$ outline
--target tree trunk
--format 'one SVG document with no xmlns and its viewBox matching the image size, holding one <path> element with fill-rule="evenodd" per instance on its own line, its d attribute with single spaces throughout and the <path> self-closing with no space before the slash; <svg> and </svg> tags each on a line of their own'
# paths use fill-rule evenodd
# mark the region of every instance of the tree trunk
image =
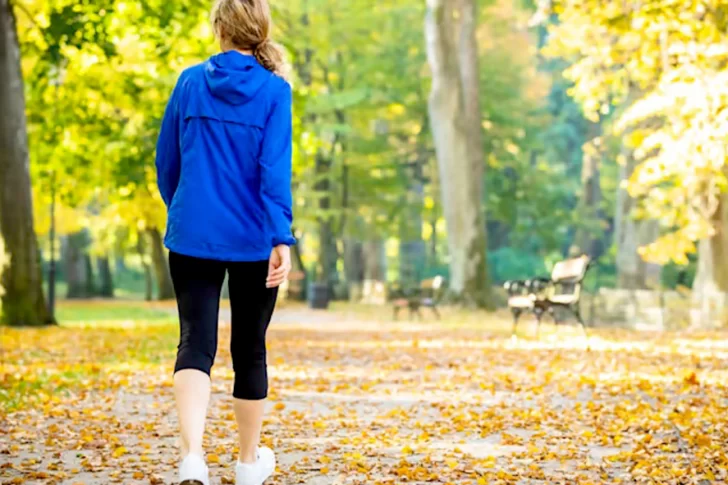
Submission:
<svg viewBox="0 0 728 485">
<path fill-rule="evenodd" d="M 164 248 L 161 233 L 157 228 L 151 228 L 146 231 L 151 241 L 152 247 L 151 255 L 152 259 L 152 264 L 157 284 L 157 300 L 170 300 L 175 298 L 175 294 L 170 274 L 168 262 Z"/>
<path fill-rule="evenodd" d="M 85 290 L 88 295 L 93 296 L 97 294 L 95 283 L 95 278 L 93 266 L 90 255 L 88 253 L 88 247 L 87 250 L 83 257 L 86 275 L 87 275 L 86 284 Z"/>
<path fill-rule="evenodd" d="M 113 298 L 114 294 L 114 287 L 113 278 L 109 261 L 109 257 L 105 255 L 97 259 L 97 263 L 100 283 L 98 292 L 99 296 L 110 298 Z"/>
<path fill-rule="evenodd" d="M 386 299 L 386 290 L 385 286 L 386 276 L 386 254 L 384 241 L 380 238 L 368 241 L 365 241 L 362 245 L 362 250 L 364 269 L 363 299 L 366 303 L 375 304 L 383 304 Z"/>
<path fill-rule="evenodd" d="M 114 262 L 115 272 L 118 273 L 126 272 L 127 270 L 125 258 L 123 254 L 117 254 L 114 258 Z"/>
<path fill-rule="evenodd" d="M 319 250 L 318 261 L 317 282 L 323 283 L 327 284 L 331 293 L 336 279 L 336 264 L 338 257 L 335 236 L 333 226 L 333 219 L 330 213 L 331 203 L 331 183 L 330 178 L 331 162 L 323 153 L 319 152 L 316 156 L 315 170 L 318 181 L 316 184 L 316 189 L 319 193 L 319 208 L 321 212 L 318 218 L 319 228 Z"/>
<path fill-rule="evenodd" d="M 657 221 L 651 220 L 635 220 L 632 215 L 636 202 L 620 184 L 618 189 L 615 213 L 615 231 L 614 236 L 617 252 L 616 260 L 618 281 L 618 288 L 635 289 L 657 288 L 660 284 L 661 274 L 661 266 L 645 262 L 638 252 L 639 248 L 652 242 L 659 236 L 659 225 Z M 630 151 L 625 148 L 622 153 L 625 157 L 625 163 L 620 168 L 620 181 L 627 181 L 634 170 L 635 162 Z"/>
<path fill-rule="evenodd" d="M 428 266 L 434 269 L 439 265 L 438 248 L 437 223 L 437 217 L 433 216 L 429 223 L 431 230 L 431 238 L 429 242 Z"/>
<path fill-rule="evenodd" d="M 149 264 L 146 252 L 146 247 L 143 234 L 139 234 L 137 241 L 137 250 L 144 271 L 145 283 L 145 301 L 152 301 L 153 297 L 153 281 L 151 268 Z"/>
<path fill-rule="evenodd" d="M 362 297 L 364 277 L 364 259 L 362 242 L 352 238 L 349 238 L 344 240 L 344 267 L 345 275 L 350 301 L 355 302 L 360 301 Z"/>
<path fill-rule="evenodd" d="M 569 254 L 573 256 L 585 254 L 594 259 L 600 257 L 606 245 L 604 241 L 604 232 L 601 226 L 605 218 L 601 206 L 602 197 L 600 181 L 600 165 L 603 149 L 603 140 L 600 134 L 601 128 L 599 124 L 593 123 L 590 128 L 592 135 L 589 142 L 584 145 L 584 152 L 581 179 L 581 194 L 578 206 L 579 221 L 586 223 L 577 229 Z"/>
<path fill-rule="evenodd" d="M 93 271 L 90 262 L 90 258 L 87 252 L 90 241 L 88 233 L 85 229 L 65 237 L 62 244 L 62 254 L 64 265 L 67 288 L 66 298 L 71 299 L 80 299 L 89 298 L 95 296 L 93 277 Z"/>
<path fill-rule="evenodd" d="M 417 173 L 409 188 L 410 200 L 405 199 L 403 202 L 405 209 L 399 225 L 400 232 L 399 255 L 399 280 L 403 285 L 415 284 L 422 278 L 426 260 L 426 248 L 422 235 L 423 223 L 422 210 L 424 203 L 424 187 L 422 182 L 418 179 L 419 173 Z"/>
<path fill-rule="evenodd" d="M 716 233 L 710 238 L 700 241 L 698 251 L 698 266 L 696 275 L 693 285 L 693 301 L 696 309 L 693 313 L 692 322 L 692 327 L 709 327 L 722 322 L 717 321 L 721 315 L 721 307 L 725 307 L 728 290 L 728 195 L 724 194 L 712 221 Z"/>
<path fill-rule="evenodd" d="M 0 235 L 3 239 L 4 251 L 9 262 L 1 273 L 0 285 L 3 289 L 1 323 L 13 325 L 44 325 L 54 323 L 48 311 L 42 289 L 42 276 L 37 239 L 34 229 L 25 110 L 24 89 L 20 61 L 20 53 L 15 18 L 9 0 L 0 0 Z"/>
<path fill-rule="evenodd" d="M 425 29 L 429 62 L 432 73 L 432 85 L 429 102 L 430 121 L 438 161 L 443 207 L 447 228 L 450 257 L 450 290 L 455 297 L 465 303 L 491 308 L 493 304 L 487 272 L 485 226 L 482 205 L 483 179 L 482 132 L 478 91 L 477 48 L 475 41 L 475 0 L 427 0 L 428 9 Z"/>
</svg>

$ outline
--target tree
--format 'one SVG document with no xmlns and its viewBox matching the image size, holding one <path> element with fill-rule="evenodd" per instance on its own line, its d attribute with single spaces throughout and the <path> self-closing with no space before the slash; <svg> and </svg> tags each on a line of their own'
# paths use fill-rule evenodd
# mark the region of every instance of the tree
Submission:
<svg viewBox="0 0 728 485">
<path fill-rule="evenodd" d="M 601 2 L 596 0 L 554 1 L 550 3 L 560 22 L 551 28 L 547 50 L 550 55 L 567 59 L 571 64 L 565 75 L 575 83 L 572 93 L 590 120 L 621 110 L 614 124 L 615 134 L 623 136 L 633 150 L 637 163 L 627 184 L 630 195 L 640 200 L 641 212 L 661 221 L 661 237 L 641 250 L 643 257 L 655 263 L 687 263 L 687 254 L 696 251 L 695 242 L 709 238 L 718 231 L 714 216 L 721 194 L 727 187 L 725 175 L 727 121 L 725 116 L 728 54 L 723 47 L 728 39 L 726 28 L 728 5 L 721 1 L 709 2 L 698 0 L 652 3 L 633 0 L 622 2 Z"/>
<path fill-rule="evenodd" d="M 155 226 L 147 230 L 152 247 L 152 261 L 158 289 L 157 300 L 167 300 L 174 299 L 175 295 L 168 262 L 164 251 L 162 235 Z"/>
<path fill-rule="evenodd" d="M 698 266 L 693 288 L 693 300 L 699 310 L 693 317 L 693 326 L 697 327 L 710 325 L 714 321 L 716 316 L 711 309 L 713 302 L 723 302 L 728 291 L 728 195 L 724 194 L 721 198 L 718 206 L 713 214 L 711 222 L 714 229 L 711 236 L 700 240 L 698 250 Z"/>
<path fill-rule="evenodd" d="M 625 186 L 628 182 L 635 168 L 636 162 L 630 147 L 622 146 L 621 150 L 619 182 L 615 206 L 614 227 L 614 239 L 616 249 L 617 287 L 631 289 L 642 289 L 658 287 L 660 283 L 661 269 L 660 265 L 645 261 L 640 254 L 640 249 L 654 242 L 659 235 L 659 225 L 658 221 L 646 217 L 640 218 L 635 217 L 639 212 L 639 200 L 631 196 Z"/>
<path fill-rule="evenodd" d="M 592 135 L 591 140 L 584 145 L 581 176 L 581 192 L 577 208 L 577 215 L 579 222 L 570 253 L 574 256 L 585 254 L 594 259 L 598 258 L 604 251 L 603 223 L 604 215 L 601 209 L 602 196 L 600 176 L 600 169 L 603 159 L 605 139 L 599 135 L 602 127 L 595 122 L 590 128 Z"/>
<path fill-rule="evenodd" d="M 44 298 L 38 247 L 34 229 L 26 125 L 24 87 L 20 61 L 20 51 L 14 14 L 10 0 L 0 0 L 0 113 L 0 198 L 0 232 L 4 241 L 5 251 L 11 260 L 2 275 L 2 285 L 4 292 L 2 299 L 2 322 L 13 325 L 44 325 L 52 323 Z"/>
<path fill-rule="evenodd" d="M 83 230 L 69 235 L 63 239 L 62 250 L 62 258 L 64 262 L 66 280 L 68 284 L 66 298 L 71 299 L 83 299 L 92 297 L 96 295 L 94 275 L 88 248 L 91 243 L 88 231 Z"/>
<path fill-rule="evenodd" d="M 428 0 L 426 22 L 427 51 L 432 74 L 432 85 L 429 103 L 430 120 L 438 161 L 443 207 L 448 230 L 448 243 L 450 254 L 450 288 L 454 295 L 466 303 L 484 307 L 493 307 L 487 273 L 485 221 L 482 210 L 482 176 L 483 170 L 482 143 L 474 143 L 481 140 L 481 129 L 478 89 L 473 89 L 478 80 L 477 58 L 474 35 L 475 5 L 473 0 Z M 476 96 L 476 100 L 466 99 L 465 95 Z"/>
</svg>

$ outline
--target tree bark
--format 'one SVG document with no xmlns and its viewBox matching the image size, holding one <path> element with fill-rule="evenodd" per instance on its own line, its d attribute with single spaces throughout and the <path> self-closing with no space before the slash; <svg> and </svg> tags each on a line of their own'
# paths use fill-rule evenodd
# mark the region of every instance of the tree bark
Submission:
<svg viewBox="0 0 728 485">
<path fill-rule="evenodd" d="M 151 241 L 152 247 L 151 255 L 152 259 L 152 264 L 157 284 L 157 300 L 170 300 L 175 298 L 175 293 L 171 278 L 168 262 L 164 248 L 161 233 L 157 228 L 149 228 L 147 233 Z"/>
<path fill-rule="evenodd" d="M 316 189 L 319 193 L 319 208 L 321 212 L 318 218 L 319 228 L 319 247 L 317 281 L 328 285 L 330 293 L 332 291 L 336 278 L 336 264 L 338 255 L 333 225 L 333 219 L 330 213 L 331 205 L 331 183 L 330 178 L 331 162 L 324 154 L 319 151 L 316 155 L 315 170 L 318 181 L 316 184 Z"/>
<path fill-rule="evenodd" d="M 698 266 L 692 292 L 694 305 L 697 311 L 693 313 L 692 326 L 697 328 L 711 326 L 717 323 L 720 316 L 718 309 L 726 304 L 726 296 L 728 292 L 728 194 L 724 194 L 712 220 L 715 233 L 711 238 L 700 241 L 698 249 Z"/>
<path fill-rule="evenodd" d="M 99 296 L 110 298 L 113 298 L 114 294 L 114 287 L 113 278 L 109 261 L 109 257 L 107 255 L 97 258 L 97 263 L 100 283 L 98 292 Z"/>
<path fill-rule="evenodd" d="M 93 271 L 88 253 L 89 239 L 88 231 L 84 230 L 68 235 L 64 240 L 62 246 L 62 254 L 67 285 L 67 291 L 66 298 L 71 299 L 80 299 L 89 298 L 95 296 L 95 292 Z"/>
<path fill-rule="evenodd" d="M 604 232 L 600 226 L 605 217 L 601 206 L 602 196 L 600 178 L 600 165 L 603 148 L 603 140 L 600 135 L 601 129 L 599 124 L 593 123 L 590 128 L 591 134 L 590 141 L 584 145 L 584 152 L 581 177 L 581 193 L 578 205 L 578 212 L 580 220 L 587 223 L 583 226 L 579 227 L 576 231 L 570 252 L 570 257 L 585 254 L 594 259 L 598 258 L 604 251 L 606 244 L 604 240 Z"/>
<path fill-rule="evenodd" d="M 615 211 L 615 227 L 614 238 L 617 250 L 616 263 L 617 267 L 618 287 L 628 289 L 637 289 L 658 288 L 661 277 L 661 266 L 645 262 L 638 252 L 639 248 L 652 242 L 659 236 L 659 225 L 657 221 L 651 220 L 635 220 L 632 214 L 636 202 L 620 184 L 618 188 Z M 629 179 L 636 165 L 630 150 L 625 148 L 622 153 L 625 157 L 625 164 L 620 167 L 620 181 L 625 181 Z"/>
<path fill-rule="evenodd" d="M 419 164 L 417 172 L 408 189 L 410 201 L 405 198 L 403 202 L 405 209 L 399 225 L 400 238 L 399 249 L 399 280 L 403 285 L 416 284 L 423 276 L 422 272 L 426 263 L 426 250 L 425 243 L 422 237 L 423 227 L 423 220 L 422 211 L 424 203 L 424 185 L 418 177 L 421 169 Z"/>
<path fill-rule="evenodd" d="M 19 326 L 24 325 L 34 326 L 52 324 L 53 320 L 46 305 L 42 287 L 42 276 L 37 239 L 34 231 L 28 144 L 26 126 L 24 91 L 20 60 L 20 52 L 15 19 L 9 0 L 0 0 L 0 234 L 3 239 L 5 254 L 10 259 L 2 274 L 0 285 L 4 289 L 2 299 L 2 323 Z"/>
<path fill-rule="evenodd" d="M 144 271 L 145 283 L 145 301 L 152 301 L 153 297 L 153 281 L 151 268 L 149 264 L 146 252 L 146 247 L 143 234 L 139 234 L 137 241 L 137 250 Z"/>
<path fill-rule="evenodd" d="M 351 238 L 344 239 L 344 267 L 345 275 L 350 301 L 357 302 L 361 300 L 364 277 L 364 263 L 363 246 L 361 241 Z"/>
<path fill-rule="evenodd" d="M 483 197 L 483 164 L 477 61 L 477 47 L 475 37 L 475 0 L 427 0 L 426 34 L 428 58 L 432 73 L 432 85 L 429 102 L 430 120 L 438 162 L 443 206 L 447 228 L 450 257 L 450 292 L 465 304 L 493 308 L 493 302 L 487 273 L 485 220 L 482 209 Z"/>
<path fill-rule="evenodd" d="M 368 303 L 375 304 L 383 304 L 386 298 L 385 284 L 386 278 L 386 254 L 384 241 L 378 238 L 363 242 L 362 246 L 363 266 L 364 271 L 363 300 Z"/>
</svg>

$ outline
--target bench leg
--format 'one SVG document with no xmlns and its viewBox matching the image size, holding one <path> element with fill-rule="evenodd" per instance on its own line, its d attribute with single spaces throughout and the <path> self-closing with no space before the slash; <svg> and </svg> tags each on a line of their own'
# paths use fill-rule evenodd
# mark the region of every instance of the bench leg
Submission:
<svg viewBox="0 0 728 485">
<path fill-rule="evenodd" d="M 521 315 L 521 311 L 516 309 L 512 309 L 513 318 L 512 337 L 515 338 L 516 336 L 516 332 L 519 319 L 520 315 Z"/>
<path fill-rule="evenodd" d="M 422 320 L 422 316 L 419 309 L 417 305 L 410 303 L 408 306 L 409 310 L 409 314 L 410 320 L 414 320 L 415 315 L 417 316 L 418 320 Z"/>
<path fill-rule="evenodd" d="M 585 338 L 588 340 L 589 337 L 588 332 L 582 317 L 580 313 L 580 310 L 577 308 L 576 310 L 572 310 L 583 331 Z"/>
<path fill-rule="evenodd" d="M 554 307 L 549 307 L 549 313 L 553 320 L 555 325 L 558 325 L 560 322 L 558 318 Z"/>
<path fill-rule="evenodd" d="M 393 311 L 393 317 L 394 321 L 396 321 L 398 320 L 399 308 L 398 306 L 394 306 Z"/>
<path fill-rule="evenodd" d="M 540 340 L 540 329 L 542 321 L 543 315 L 543 310 L 538 310 L 538 308 L 535 312 L 534 311 L 537 322 L 537 327 L 536 338 Z"/>
<path fill-rule="evenodd" d="M 434 314 L 437 320 L 440 320 L 441 318 L 441 316 L 436 306 L 432 306 L 432 311 Z"/>
<path fill-rule="evenodd" d="M 419 322 L 423 320 L 423 315 L 419 306 L 418 305 L 414 311 L 417 316 Z"/>
</svg>

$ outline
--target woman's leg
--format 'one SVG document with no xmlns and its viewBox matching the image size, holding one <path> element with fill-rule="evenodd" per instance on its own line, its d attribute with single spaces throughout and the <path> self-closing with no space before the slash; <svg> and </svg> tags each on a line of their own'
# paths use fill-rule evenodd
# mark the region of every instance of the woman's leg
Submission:
<svg viewBox="0 0 728 485">
<path fill-rule="evenodd" d="M 191 454 L 203 456 L 202 442 L 207 408 L 210 395 L 210 374 L 217 348 L 217 338 L 220 295 L 225 273 L 224 263 L 184 256 L 170 252 L 170 269 L 177 299 L 180 323 L 180 339 L 175 368 L 174 389 L 180 425 L 182 456 L 186 457 Z"/>
<path fill-rule="evenodd" d="M 239 443 L 239 463 L 256 463 L 265 403 L 268 392 L 268 384 L 265 337 L 268 326 L 274 309 L 277 296 L 277 289 L 269 289 L 265 287 L 268 268 L 268 261 L 240 263 L 231 264 L 229 282 L 231 310 L 231 352 L 235 374 L 235 380 L 233 393 L 235 413 L 238 427 Z"/>
</svg>

